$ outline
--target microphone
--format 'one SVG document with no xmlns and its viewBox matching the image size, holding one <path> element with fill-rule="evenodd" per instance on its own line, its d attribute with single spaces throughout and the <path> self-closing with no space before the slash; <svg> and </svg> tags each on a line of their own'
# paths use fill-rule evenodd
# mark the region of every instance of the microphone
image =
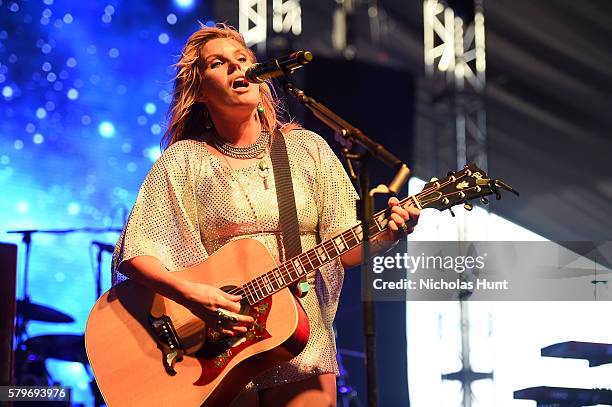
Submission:
<svg viewBox="0 0 612 407">
<path fill-rule="evenodd" d="M 114 252 L 114 248 L 115 248 L 113 245 L 104 243 L 97 241 L 92 241 L 91 244 L 97 246 L 102 251 L 106 251 L 112 253 Z"/>
<path fill-rule="evenodd" d="M 247 81 L 253 83 L 261 83 L 268 79 L 293 73 L 295 70 L 300 68 L 312 61 L 313 57 L 312 53 L 309 51 L 297 51 L 285 56 L 265 62 L 254 64 L 246 70 L 245 76 Z"/>
</svg>

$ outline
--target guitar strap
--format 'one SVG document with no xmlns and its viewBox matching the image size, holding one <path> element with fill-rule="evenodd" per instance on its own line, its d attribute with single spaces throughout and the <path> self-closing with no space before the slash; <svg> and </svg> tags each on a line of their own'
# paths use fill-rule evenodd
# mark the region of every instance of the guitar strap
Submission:
<svg viewBox="0 0 612 407">
<path fill-rule="evenodd" d="M 279 211 L 279 220 L 285 257 L 284 262 L 302 253 L 302 248 L 300 239 L 298 218 L 288 156 L 284 137 L 280 130 L 275 130 L 270 152 L 276 189 Z M 305 276 L 296 285 L 294 290 L 299 297 L 306 295 L 308 291 L 308 284 Z"/>
</svg>

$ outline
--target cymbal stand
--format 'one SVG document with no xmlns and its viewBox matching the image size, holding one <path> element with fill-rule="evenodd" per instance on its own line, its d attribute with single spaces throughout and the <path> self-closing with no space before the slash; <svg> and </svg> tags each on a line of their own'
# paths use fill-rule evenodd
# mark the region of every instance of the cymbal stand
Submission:
<svg viewBox="0 0 612 407">
<path fill-rule="evenodd" d="M 9 231 L 6 233 L 14 233 L 22 235 L 22 239 L 25 249 L 23 273 L 23 301 L 25 305 L 29 304 L 30 299 L 28 289 L 28 282 L 30 258 L 32 241 L 32 234 L 38 232 L 35 230 L 18 230 L 16 231 Z M 16 346 L 19 348 L 25 339 L 23 335 L 26 335 L 27 325 L 27 320 L 21 315 L 17 315 L 15 329 L 15 338 L 17 339 Z"/>
</svg>

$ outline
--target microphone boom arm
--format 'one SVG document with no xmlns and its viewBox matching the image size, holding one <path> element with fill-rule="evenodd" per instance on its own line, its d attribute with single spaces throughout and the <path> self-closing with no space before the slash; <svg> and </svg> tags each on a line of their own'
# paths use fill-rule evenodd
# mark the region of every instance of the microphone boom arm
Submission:
<svg viewBox="0 0 612 407">
<path fill-rule="evenodd" d="M 345 139 L 351 142 L 356 142 L 364 147 L 371 155 L 397 171 L 396 175 L 387 187 L 388 191 L 396 195 L 410 176 L 410 171 L 409 167 L 380 144 L 367 137 L 363 132 L 343 119 L 331 110 L 313 98 L 305 94 L 304 91 L 294 86 L 285 74 L 284 78 L 286 91 L 294 96 L 300 103 L 304 105 L 321 121 Z"/>
<path fill-rule="evenodd" d="M 328 108 L 307 95 L 301 89 L 294 87 L 287 74 L 284 78 L 286 91 L 296 97 L 299 102 L 309 108 L 316 117 L 345 139 L 351 142 L 356 142 L 365 148 L 366 152 L 362 154 L 352 154 L 345 148 L 343 152 L 348 163 L 352 178 L 356 179 L 351 161 L 359 162 L 359 182 L 361 194 L 361 198 L 358 202 L 359 218 L 363 225 L 370 225 L 373 219 L 373 208 L 374 194 L 397 194 L 406 182 L 410 174 L 410 168 L 381 145 L 370 139 L 361 131 L 340 117 Z M 368 402 L 368 407 L 378 407 L 378 390 L 376 372 L 376 328 L 374 306 L 372 299 L 372 273 L 369 266 L 371 255 L 369 227 L 363 227 L 362 261 L 363 291 L 364 334 L 366 354 L 366 375 Z M 369 184 L 368 163 L 370 155 L 375 157 L 397 171 L 396 175 L 388 186 L 381 185 L 370 190 Z"/>
</svg>

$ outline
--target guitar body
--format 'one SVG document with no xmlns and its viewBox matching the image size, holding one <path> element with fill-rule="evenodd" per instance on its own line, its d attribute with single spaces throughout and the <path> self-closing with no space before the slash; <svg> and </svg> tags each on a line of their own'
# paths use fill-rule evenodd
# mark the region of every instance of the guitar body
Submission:
<svg viewBox="0 0 612 407">
<path fill-rule="evenodd" d="M 88 319 L 85 336 L 87 354 L 98 385 L 108 406 L 227 406 L 253 378 L 259 374 L 292 358 L 305 347 L 309 334 L 309 323 L 303 307 L 287 287 L 256 304 L 249 306 L 245 300 L 241 312 L 254 316 L 256 322 L 246 335 L 240 338 L 221 338 L 187 309 L 133 281 L 129 280 L 114 286 L 97 301 Z M 265 247 L 256 240 L 243 239 L 228 243 L 202 263 L 174 274 L 194 283 L 201 283 L 224 289 L 241 285 L 276 267 L 274 260 Z"/>
</svg>

